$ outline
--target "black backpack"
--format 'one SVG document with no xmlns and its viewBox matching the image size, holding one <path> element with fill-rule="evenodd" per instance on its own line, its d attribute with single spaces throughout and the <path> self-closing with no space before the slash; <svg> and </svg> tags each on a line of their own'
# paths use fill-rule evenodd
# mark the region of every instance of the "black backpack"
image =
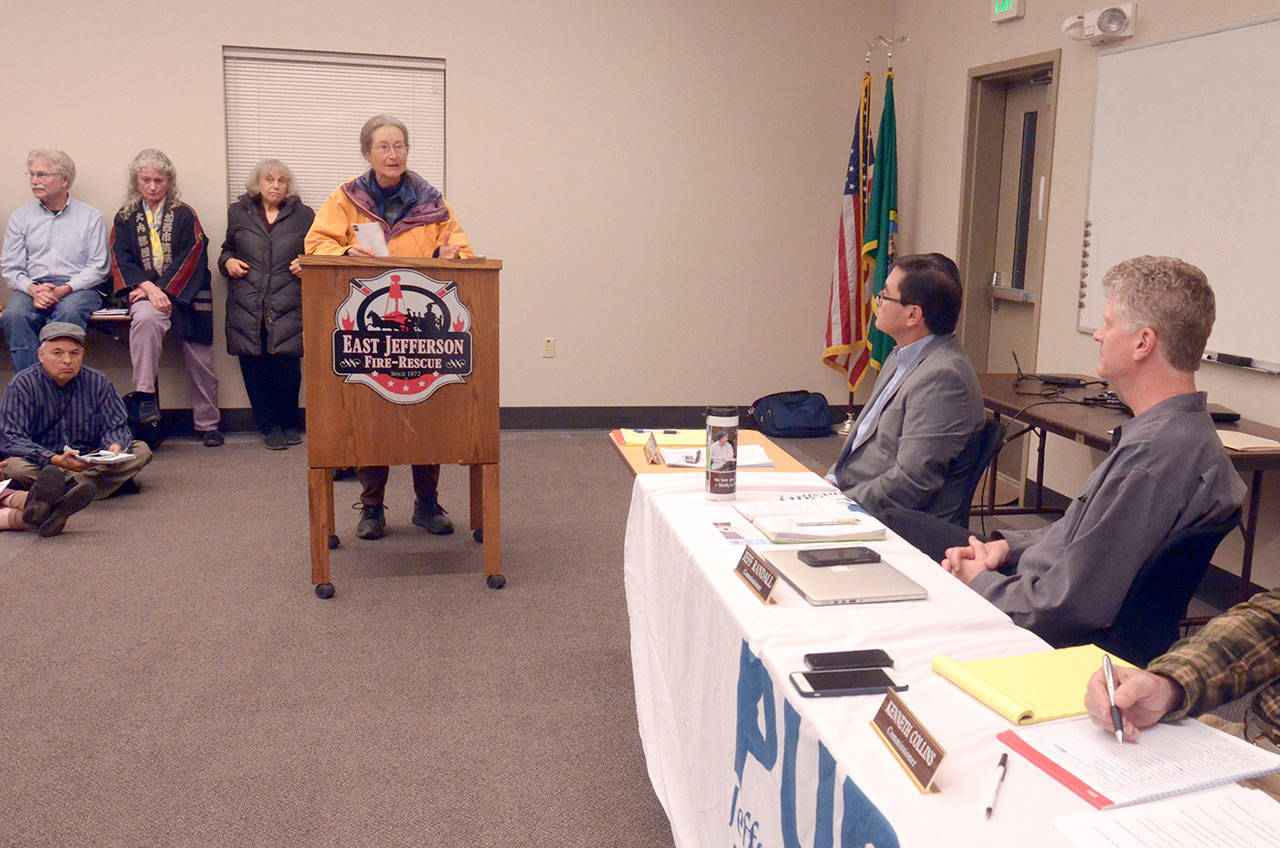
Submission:
<svg viewBox="0 0 1280 848">
<path fill-rule="evenodd" d="M 803 390 L 770 394 L 757 399 L 748 409 L 748 414 L 764 435 L 782 437 L 818 437 L 830 435 L 831 424 L 828 412 L 828 404 L 824 395 Z"/>
</svg>

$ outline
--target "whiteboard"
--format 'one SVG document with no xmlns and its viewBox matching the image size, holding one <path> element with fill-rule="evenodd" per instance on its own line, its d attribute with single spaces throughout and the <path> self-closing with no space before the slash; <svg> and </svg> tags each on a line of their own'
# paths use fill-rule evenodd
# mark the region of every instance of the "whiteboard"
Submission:
<svg viewBox="0 0 1280 848">
<path fill-rule="evenodd" d="M 1209 352 L 1253 359 L 1256 366 L 1277 371 L 1280 361 L 1280 17 L 1245 21 L 1229 28 L 1105 51 L 1099 57 L 1088 209 L 1082 247 L 1077 329 L 1091 333 L 1100 325 L 1105 296 L 1101 277 L 1116 262 L 1141 254 L 1177 256 L 1203 269 L 1216 295 L 1216 322 L 1208 344 Z"/>
</svg>

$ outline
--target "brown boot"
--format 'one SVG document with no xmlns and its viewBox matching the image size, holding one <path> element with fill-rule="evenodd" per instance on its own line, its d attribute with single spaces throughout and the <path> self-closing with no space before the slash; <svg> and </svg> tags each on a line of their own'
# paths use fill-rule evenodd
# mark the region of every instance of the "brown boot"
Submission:
<svg viewBox="0 0 1280 848">
<path fill-rule="evenodd" d="M 54 505 L 63 495 L 66 490 L 66 481 L 61 468 L 48 464 L 37 476 L 28 494 L 22 517 L 24 524 L 35 528 L 47 519 Z"/>
<path fill-rule="evenodd" d="M 47 517 L 37 528 L 38 536 L 45 537 L 56 536 L 63 532 L 67 518 L 71 515 L 87 507 L 93 500 L 97 493 L 97 487 L 90 481 L 82 481 L 73 486 L 62 495 L 53 506 Z"/>
</svg>

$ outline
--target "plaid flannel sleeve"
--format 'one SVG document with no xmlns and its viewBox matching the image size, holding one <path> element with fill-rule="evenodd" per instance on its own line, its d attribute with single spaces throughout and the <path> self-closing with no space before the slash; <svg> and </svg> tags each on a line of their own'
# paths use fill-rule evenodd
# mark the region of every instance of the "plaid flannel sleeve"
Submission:
<svg viewBox="0 0 1280 848">
<path fill-rule="evenodd" d="M 1280 718 L 1280 589 L 1258 594 L 1215 618 L 1197 632 L 1175 644 L 1169 651 L 1151 662 L 1147 669 L 1170 678 L 1181 686 L 1185 694 L 1184 702 L 1164 717 L 1167 721 L 1205 712 L 1267 684 L 1273 684 L 1258 694 L 1258 706 L 1263 714 L 1273 720 Z"/>
</svg>

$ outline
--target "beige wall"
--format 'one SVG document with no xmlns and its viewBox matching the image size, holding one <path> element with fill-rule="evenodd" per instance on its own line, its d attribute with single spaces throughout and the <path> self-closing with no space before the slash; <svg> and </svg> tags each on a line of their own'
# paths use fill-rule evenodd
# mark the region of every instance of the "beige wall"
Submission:
<svg viewBox="0 0 1280 848">
<path fill-rule="evenodd" d="M 861 43 L 892 28 L 891 0 L 805 0 L 801 2 L 528 2 L 387 0 L 368 7 L 334 0 L 185 4 L 111 1 L 50 4 L 0 34 L 0 50 L 14 66 L 31 69 L 24 84 L 5 86 L 0 106 L 10 125 L 0 144 L 10 177 L 0 181 L 0 216 L 31 199 L 20 172 L 25 151 L 35 145 L 65 147 L 81 172 L 73 193 L 110 216 L 121 205 L 126 163 L 141 146 L 160 146 L 175 160 L 184 194 L 200 215 L 216 249 L 225 231 L 225 153 L 220 50 L 224 44 L 444 57 L 447 63 L 448 197 L 480 253 L 503 259 L 501 403 L 506 406 L 745 403 L 766 392 L 802 387 L 839 392 L 840 378 L 819 362 L 839 200 L 862 61 Z M 220 325 L 215 343 L 224 407 L 247 407 L 235 361 L 225 354 Z M 103 342 L 91 354 L 124 389 L 128 381 L 127 357 Z M 164 406 L 186 406 L 181 365 L 175 356 L 161 381 Z M 556 359 L 539 357 L 543 336 L 557 338 Z M 216 279 L 219 321 L 223 282 Z"/>
<path fill-rule="evenodd" d="M 1031 0 L 1024 20 L 998 25 L 988 22 L 988 4 L 977 0 L 895 0 L 896 34 L 909 36 L 912 42 L 901 50 L 896 73 L 904 250 L 956 250 L 958 235 L 967 70 L 971 68 L 1059 48 L 1062 55 L 1048 219 L 1045 277 L 1037 366 L 1040 370 L 1092 373 L 1096 362 L 1096 344 L 1075 330 L 1075 299 L 1079 273 L 1080 233 L 1086 210 L 1098 49 L 1066 39 L 1059 33 L 1062 19 L 1101 5 L 1075 0 Z M 1141 0 L 1137 14 L 1138 40 L 1157 39 L 1280 11 L 1273 0 L 1234 0 L 1211 4 L 1193 0 Z M 1280 427 L 1280 378 L 1207 363 L 1200 371 L 1198 383 L 1214 400 L 1236 408 L 1247 417 Z M 1270 519 L 1264 522 L 1255 559 L 1255 581 L 1269 586 L 1280 584 L 1280 524 L 1275 519 L 1280 496 L 1280 475 L 1273 475 L 1265 488 L 1263 506 Z M 1062 492 L 1075 493 L 1100 457 L 1076 444 L 1051 438 L 1046 483 Z M 1238 537 L 1225 543 L 1219 563 L 1238 558 Z"/>
</svg>

